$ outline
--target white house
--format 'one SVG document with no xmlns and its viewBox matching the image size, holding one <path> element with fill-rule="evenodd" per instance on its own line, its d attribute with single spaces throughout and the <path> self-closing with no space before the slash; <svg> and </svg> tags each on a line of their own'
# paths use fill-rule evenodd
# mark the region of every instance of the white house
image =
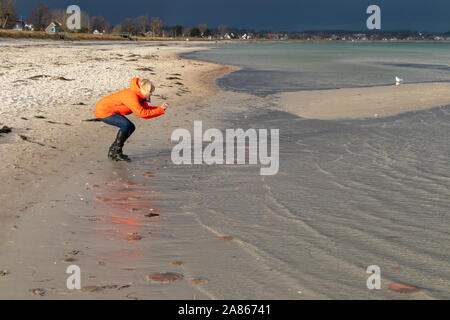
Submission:
<svg viewBox="0 0 450 320">
<path fill-rule="evenodd" d="M 61 26 L 61 24 L 57 22 L 51 22 L 47 27 L 45 30 L 46 33 L 49 34 L 53 35 L 58 34 Z"/>
</svg>

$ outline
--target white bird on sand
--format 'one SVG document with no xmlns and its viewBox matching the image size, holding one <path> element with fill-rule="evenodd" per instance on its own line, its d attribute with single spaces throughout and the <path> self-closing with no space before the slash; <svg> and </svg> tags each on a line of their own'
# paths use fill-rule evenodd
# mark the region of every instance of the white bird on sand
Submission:
<svg viewBox="0 0 450 320">
<path fill-rule="evenodd" d="M 396 84 L 397 86 L 401 84 L 404 80 L 400 78 L 397 76 L 395 78 Z"/>
</svg>

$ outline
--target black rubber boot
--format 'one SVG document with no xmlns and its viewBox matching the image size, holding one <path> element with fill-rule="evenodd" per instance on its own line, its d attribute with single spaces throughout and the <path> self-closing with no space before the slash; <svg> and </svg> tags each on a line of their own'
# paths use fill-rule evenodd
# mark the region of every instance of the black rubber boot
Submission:
<svg viewBox="0 0 450 320">
<path fill-rule="evenodd" d="M 108 153 L 108 158 L 113 159 L 114 157 L 116 144 L 115 141 L 114 142 L 110 147 Z"/>
<path fill-rule="evenodd" d="M 111 146 L 108 155 L 111 159 L 118 161 L 130 161 L 129 157 L 127 155 L 123 154 L 122 150 L 124 143 L 129 136 L 120 130 L 119 131 L 115 141 Z"/>
</svg>

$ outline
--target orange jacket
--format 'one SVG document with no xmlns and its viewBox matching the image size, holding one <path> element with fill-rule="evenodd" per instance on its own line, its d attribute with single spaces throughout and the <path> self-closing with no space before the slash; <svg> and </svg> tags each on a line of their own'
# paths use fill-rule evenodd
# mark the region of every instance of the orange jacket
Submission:
<svg viewBox="0 0 450 320">
<path fill-rule="evenodd" d="M 144 106 L 140 103 L 147 98 L 142 95 L 138 82 L 139 78 L 133 78 L 130 83 L 130 88 L 119 91 L 101 99 L 97 104 L 95 108 L 95 116 L 98 118 L 105 118 L 114 114 L 127 115 L 133 113 L 142 118 L 147 119 L 157 117 L 165 113 L 164 109 L 160 106 L 157 107 L 149 106 L 146 102 Z"/>
</svg>

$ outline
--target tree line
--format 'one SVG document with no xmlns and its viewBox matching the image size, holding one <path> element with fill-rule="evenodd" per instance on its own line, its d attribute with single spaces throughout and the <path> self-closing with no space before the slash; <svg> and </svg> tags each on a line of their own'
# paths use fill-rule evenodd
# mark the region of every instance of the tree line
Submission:
<svg viewBox="0 0 450 320">
<path fill-rule="evenodd" d="M 87 12 L 81 11 L 81 29 L 75 32 L 84 33 L 97 31 L 101 33 L 128 33 L 134 35 L 141 35 L 157 37 L 167 36 L 174 37 L 203 37 L 207 38 L 212 36 L 212 32 L 206 24 L 200 24 L 192 28 L 186 28 L 180 25 L 172 26 L 174 27 L 165 26 L 162 20 L 158 17 L 149 17 L 148 14 L 142 15 L 135 18 L 125 18 L 118 24 L 114 26 L 110 23 L 102 16 L 96 16 L 90 17 Z M 31 24 L 36 31 L 44 31 L 47 26 L 52 22 L 57 22 L 61 24 L 61 31 L 69 32 L 72 30 L 67 30 L 66 22 L 68 18 L 67 10 L 59 9 L 52 9 L 47 4 L 40 2 L 31 12 L 27 19 L 27 24 Z M 0 0 L 0 29 L 11 29 L 18 21 L 18 15 L 15 9 L 15 0 Z M 216 31 L 223 35 L 228 32 L 228 27 L 224 25 L 220 25 Z"/>
<path fill-rule="evenodd" d="M 0 28 L 4 29 L 11 28 L 16 22 L 18 18 L 18 16 L 15 10 L 15 1 L 13 0 L 0 0 Z"/>
</svg>

